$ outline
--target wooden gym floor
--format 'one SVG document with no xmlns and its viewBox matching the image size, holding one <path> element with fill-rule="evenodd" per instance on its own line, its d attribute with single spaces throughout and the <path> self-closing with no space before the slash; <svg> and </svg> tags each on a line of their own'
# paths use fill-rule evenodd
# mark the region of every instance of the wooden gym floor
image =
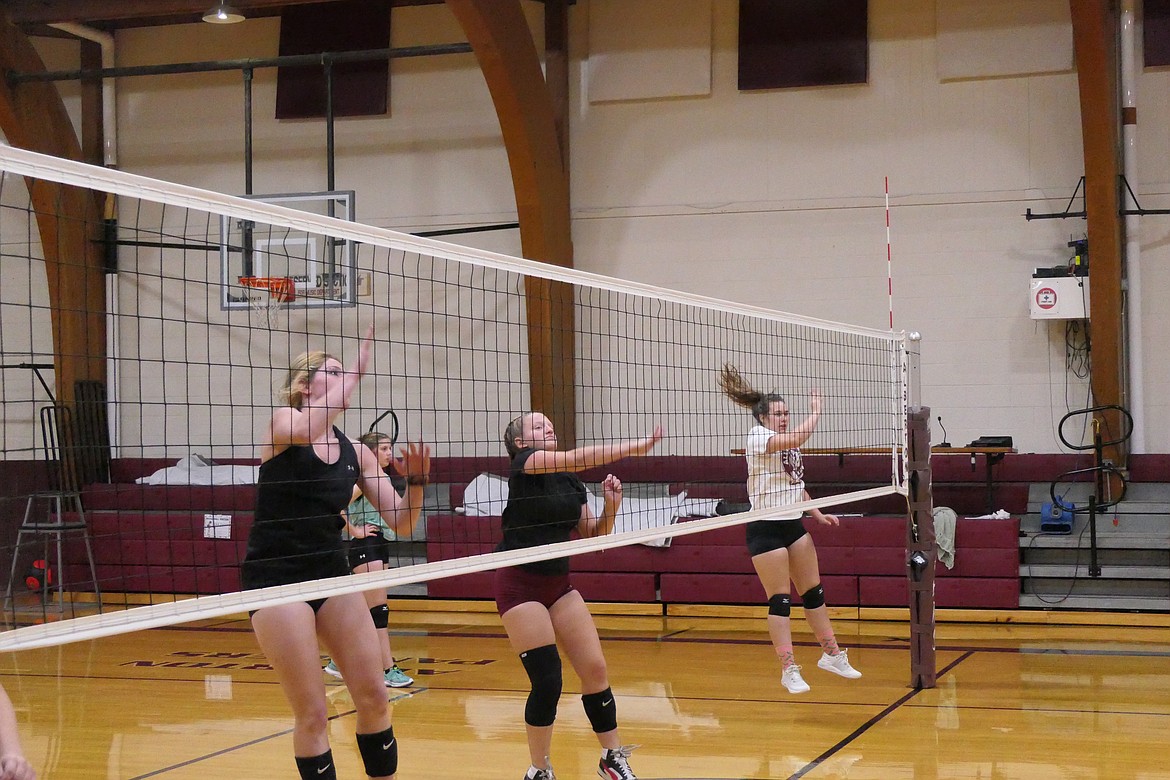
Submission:
<svg viewBox="0 0 1170 780">
<path fill-rule="evenodd" d="M 909 688 L 908 626 L 896 611 L 858 615 L 856 610 L 835 610 L 835 629 L 863 678 L 848 681 L 815 668 L 819 653 L 803 620 L 796 620 L 797 655 L 812 692 L 793 697 L 782 688 L 760 608 L 676 608 L 670 617 L 653 614 L 654 607 L 595 608 L 610 669 L 623 741 L 642 745 L 630 761 L 642 780 L 756 778 L 1144 778 L 1170 778 L 1170 615 L 940 612 L 936 638 L 938 687 L 916 691 Z M 0 678 L 14 702 L 24 747 L 42 780 L 163 780 L 294 778 L 288 708 L 242 616 L 6 655 L 0 659 Z M 528 682 L 493 613 L 476 603 L 439 604 L 392 600 L 392 641 L 401 663 L 417 681 L 412 688 L 389 691 L 400 748 L 400 780 L 520 780 L 528 764 L 522 717 Z M 577 679 L 567 666 L 552 762 L 559 780 L 595 778 L 598 749 L 579 704 Z M 340 778 L 364 778 L 353 738 L 354 713 L 344 685 L 323 675 L 332 714 L 332 741 Z"/>
</svg>

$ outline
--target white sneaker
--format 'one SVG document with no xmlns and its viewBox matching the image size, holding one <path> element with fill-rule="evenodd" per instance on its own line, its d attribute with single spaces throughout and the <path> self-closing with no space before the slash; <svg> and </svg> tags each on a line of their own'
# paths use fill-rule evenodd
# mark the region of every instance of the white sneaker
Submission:
<svg viewBox="0 0 1170 780">
<path fill-rule="evenodd" d="M 801 666 L 793 664 L 784 669 L 781 680 L 783 686 L 787 689 L 789 693 L 796 694 L 804 693 L 809 691 L 810 687 L 804 680 L 801 675 Z"/>
<path fill-rule="evenodd" d="M 856 679 L 862 677 L 862 674 L 851 666 L 849 662 L 846 650 L 842 649 L 837 655 L 833 656 L 823 653 L 818 663 L 818 668 L 831 672 L 848 679 Z"/>
<path fill-rule="evenodd" d="M 550 764 L 548 769 L 540 769 L 531 764 L 526 774 L 524 780 L 556 780 L 556 779 Z M 546 764 L 548 760 L 546 757 Z"/>
</svg>

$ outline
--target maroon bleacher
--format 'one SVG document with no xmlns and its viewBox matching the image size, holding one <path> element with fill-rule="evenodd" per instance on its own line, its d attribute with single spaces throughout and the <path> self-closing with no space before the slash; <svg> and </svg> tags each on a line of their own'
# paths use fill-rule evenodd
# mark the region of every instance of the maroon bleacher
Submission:
<svg viewBox="0 0 1170 780">
<path fill-rule="evenodd" d="M 99 577 L 109 589 L 216 593 L 238 588 L 238 566 L 254 508 L 255 486 L 155 486 L 134 484 L 135 479 L 174 464 L 173 460 L 117 459 L 111 465 L 114 484 L 89 486 L 83 496 L 93 529 Z M 743 545 L 742 527 L 676 538 L 670 548 L 639 547 L 575 557 L 573 580 L 587 597 L 598 600 L 735 603 L 758 603 L 763 595 Z M 843 519 L 842 529 L 812 528 L 831 604 L 905 605 L 904 497 L 892 495 L 837 507 L 835 511 L 875 515 Z M 956 566 L 952 571 L 939 566 L 938 601 L 939 605 L 1014 607 L 1018 602 L 1018 521 L 959 521 Z M 660 483 L 674 493 L 685 490 L 690 497 L 746 501 L 744 457 L 735 455 L 699 457 L 649 456 L 624 460 L 583 474 L 585 481 L 597 481 L 610 470 L 629 484 Z M 810 494 L 820 496 L 873 487 L 888 481 L 889 456 L 808 454 L 804 459 Z M 1017 515 L 1027 511 L 1028 483 L 1048 480 L 1079 463 L 1072 455 L 1008 455 L 994 469 L 994 505 Z M 934 505 L 952 507 L 961 516 L 985 513 L 987 500 L 984 465 L 957 454 L 932 458 Z M 498 523 L 428 510 L 428 559 L 440 560 L 492 549 L 498 538 Z M 451 507 L 462 505 L 464 486 L 480 473 L 506 474 L 506 457 L 432 458 L 432 481 L 449 487 Z M 438 597 L 488 598 L 491 594 L 491 574 L 479 574 L 430 582 L 429 593 Z M 202 539 L 204 513 L 230 514 L 233 527 L 230 541 Z M 88 582 L 83 549 L 70 543 L 68 581 Z M 1134 477 L 1163 468 L 1168 456 L 1133 457 Z M 253 460 L 222 461 L 248 465 Z"/>
<path fill-rule="evenodd" d="M 677 536 L 668 547 L 631 546 L 573 556 L 571 579 L 586 599 L 594 601 L 737 604 L 760 604 L 765 598 L 745 545 L 743 526 Z M 840 527 L 823 526 L 808 518 L 805 522 L 816 543 L 822 580 L 832 606 L 907 606 L 905 517 L 842 517 Z M 953 570 L 937 563 L 936 605 L 942 607 L 1017 608 L 1019 590 L 1018 519 L 982 520 L 959 518 L 956 528 L 956 556 Z M 435 515 L 428 524 L 428 560 L 442 560 L 493 551 L 500 537 L 499 517 Z M 430 582 L 430 595 L 451 598 L 486 599 L 492 596 L 490 573 L 457 576 Z"/>
</svg>

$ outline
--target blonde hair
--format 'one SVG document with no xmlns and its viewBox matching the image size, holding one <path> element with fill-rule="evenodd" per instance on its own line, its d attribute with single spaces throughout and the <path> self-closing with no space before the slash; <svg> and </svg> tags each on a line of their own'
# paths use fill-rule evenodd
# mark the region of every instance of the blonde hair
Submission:
<svg viewBox="0 0 1170 780">
<path fill-rule="evenodd" d="M 280 402 L 297 409 L 301 409 L 303 402 L 303 393 L 313 375 L 333 356 L 322 351 L 312 351 L 300 354 L 292 361 L 287 376 L 278 390 L 277 397 Z"/>
<path fill-rule="evenodd" d="M 785 399 L 777 393 L 763 393 L 755 389 L 745 380 L 736 367 L 729 363 L 724 365 L 719 378 L 720 389 L 737 405 L 750 409 L 757 422 L 770 411 L 770 407 L 773 402 L 786 403 Z"/>
</svg>

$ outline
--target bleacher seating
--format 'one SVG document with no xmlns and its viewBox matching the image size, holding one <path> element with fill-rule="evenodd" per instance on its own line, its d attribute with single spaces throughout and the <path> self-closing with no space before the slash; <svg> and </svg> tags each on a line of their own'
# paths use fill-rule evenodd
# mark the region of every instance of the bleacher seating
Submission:
<svg viewBox="0 0 1170 780">
<path fill-rule="evenodd" d="M 169 465 L 172 461 L 123 459 L 112 462 L 113 484 L 89 486 L 84 492 L 85 507 L 91 512 L 99 577 L 111 589 L 212 593 L 238 588 L 238 567 L 251 521 L 255 489 L 251 486 L 158 486 L 134 484 L 134 479 Z M 952 507 L 959 515 L 955 570 L 938 567 L 938 605 L 1015 608 L 1018 591 L 1018 516 L 1026 511 L 1028 485 L 1065 469 L 1067 456 L 1008 455 L 996 468 L 995 505 L 1013 514 L 1010 520 L 970 520 L 966 517 L 986 512 L 985 471 L 962 456 L 937 456 L 932 460 L 934 505 Z M 743 529 L 734 528 L 678 537 L 666 548 L 635 547 L 576 556 L 573 563 L 573 582 L 589 600 L 638 602 L 756 604 L 763 596 L 743 543 Z M 893 494 L 830 510 L 864 515 L 843 518 L 841 528 L 811 527 L 831 603 L 888 606 L 906 605 L 904 498 Z M 427 555 L 432 561 L 492 550 L 498 538 L 498 519 L 464 517 L 452 511 L 462 504 L 463 488 L 478 473 L 506 474 L 507 462 L 504 457 L 433 458 L 431 481 L 440 484 L 442 500 L 426 509 Z M 746 501 L 746 466 L 741 455 L 705 457 L 655 456 L 632 458 L 581 475 L 588 482 L 598 481 L 610 470 L 628 485 L 654 486 L 673 493 L 685 490 L 690 497 Z M 851 455 L 807 455 L 805 461 L 810 494 L 819 496 L 872 487 L 889 479 L 889 456 Z M 429 582 L 431 597 L 491 598 L 491 574 L 475 574 Z M 231 514 L 231 539 L 204 539 L 204 514 Z"/>
</svg>

